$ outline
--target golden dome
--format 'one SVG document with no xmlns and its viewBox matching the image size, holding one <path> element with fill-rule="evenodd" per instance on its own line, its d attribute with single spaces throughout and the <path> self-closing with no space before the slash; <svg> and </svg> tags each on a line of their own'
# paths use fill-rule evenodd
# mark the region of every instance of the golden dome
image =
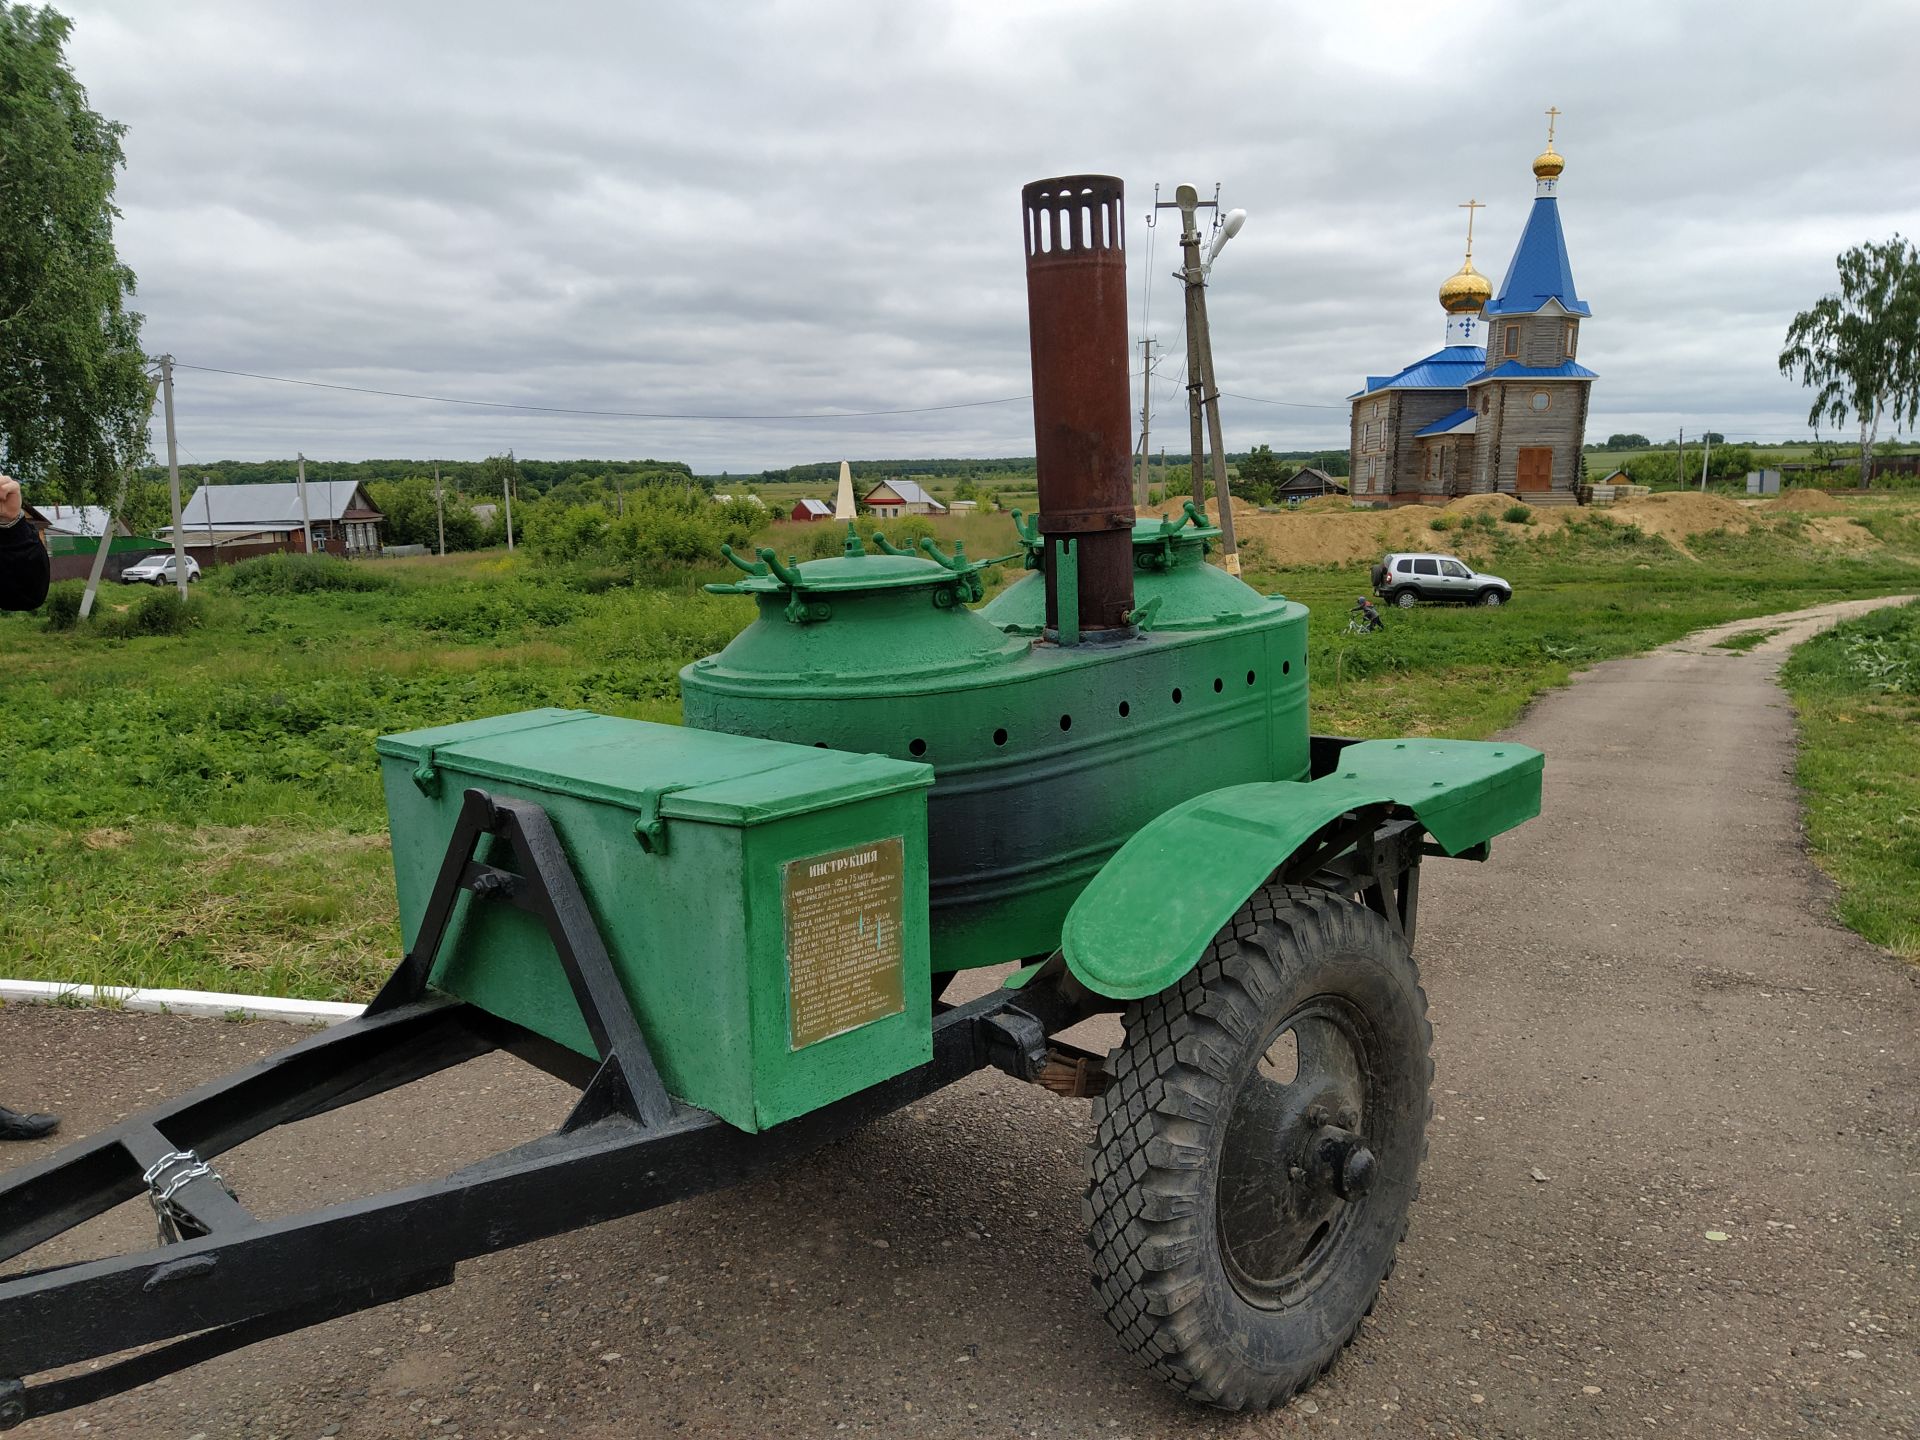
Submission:
<svg viewBox="0 0 1920 1440">
<path fill-rule="evenodd" d="M 1440 286 L 1439 297 L 1443 309 L 1449 314 L 1476 313 L 1482 310 L 1493 294 L 1493 288 L 1489 279 L 1474 268 L 1469 257 L 1458 271 L 1451 276 Z"/>
<path fill-rule="evenodd" d="M 1552 144 L 1550 140 L 1547 149 L 1537 156 L 1533 162 L 1533 173 L 1540 179 L 1556 179 L 1564 170 L 1564 158 L 1552 148 Z"/>
</svg>

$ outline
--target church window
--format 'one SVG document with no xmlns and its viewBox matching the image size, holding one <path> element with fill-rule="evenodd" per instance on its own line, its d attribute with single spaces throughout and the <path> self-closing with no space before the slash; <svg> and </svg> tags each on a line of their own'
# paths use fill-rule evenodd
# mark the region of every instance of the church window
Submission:
<svg viewBox="0 0 1920 1440">
<path fill-rule="evenodd" d="M 1517 357 L 1518 349 L 1519 326 L 1515 324 L 1507 324 L 1504 329 L 1503 348 L 1505 357 Z"/>
<path fill-rule="evenodd" d="M 1531 398 L 1531 408 L 1536 412 L 1543 412 L 1550 408 L 1551 397 L 1549 392 L 1543 390 L 1534 392 Z"/>
<path fill-rule="evenodd" d="M 1480 413 L 1485 414 L 1490 413 L 1491 403 L 1491 391 L 1484 391 L 1481 397 L 1480 406 Z"/>
<path fill-rule="evenodd" d="M 1573 359 L 1576 353 L 1577 333 L 1577 324 L 1569 321 L 1565 328 L 1564 350 L 1565 358 L 1569 360 Z"/>
</svg>

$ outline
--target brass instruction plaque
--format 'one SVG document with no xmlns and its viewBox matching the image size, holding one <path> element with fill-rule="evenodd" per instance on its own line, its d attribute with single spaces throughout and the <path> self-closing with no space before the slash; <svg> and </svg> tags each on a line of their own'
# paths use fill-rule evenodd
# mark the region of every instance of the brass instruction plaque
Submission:
<svg viewBox="0 0 1920 1440">
<path fill-rule="evenodd" d="M 789 985 L 790 1047 L 795 1050 L 904 1010 L 903 973 L 904 846 L 899 836 L 786 863 L 783 888 Z"/>
</svg>

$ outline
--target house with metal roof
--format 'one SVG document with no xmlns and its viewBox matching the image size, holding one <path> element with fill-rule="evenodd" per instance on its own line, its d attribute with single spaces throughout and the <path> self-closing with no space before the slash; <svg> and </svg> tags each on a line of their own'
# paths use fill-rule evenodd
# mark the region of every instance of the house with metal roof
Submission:
<svg viewBox="0 0 1920 1440">
<path fill-rule="evenodd" d="M 1392 503 L 1443 503 L 1460 494 L 1496 492 L 1523 494 L 1534 503 L 1572 503 L 1583 475 L 1582 450 L 1591 383 L 1597 376 L 1575 360 L 1580 322 L 1591 310 L 1576 292 L 1557 205 L 1557 186 L 1565 161 L 1554 149 L 1551 122 L 1546 150 L 1533 161 L 1537 193 L 1499 291 L 1472 264 L 1473 212 L 1481 206 L 1470 200 L 1466 260 L 1439 290 L 1447 321 L 1443 348 L 1390 375 L 1370 376 L 1351 398 L 1352 495 Z"/>
<path fill-rule="evenodd" d="M 794 505 L 790 518 L 795 521 L 809 522 L 832 519 L 834 512 L 832 506 L 816 498 L 804 497 Z"/>
<path fill-rule="evenodd" d="M 270 545 L 294 552 L 308 548 L 305 537 L 311 534 L 311 549 L 349 557 L 376 555 L 382 550 L 381 527 L 385 518 L 357 482 L 313 480 L 304 483 L 201 485 L 182 509 L 181 524 L 189 544 L 219 547 Z"/>
<path fill-rule="evenodd" d="M 47 504 L 37 507 L 46 521 L 44 532 L 47 537 L 62 536 L 81 538 L 96 538 L 109 531 L 116 536 L 128 536 L 132 533 L 124 523 L 111 520 L 107 506 Z"/>
<path fill-rule="evenodd" d="M 915 482 L 905 479 L 893 479 L 881 482 L 868 491 L 861 499 L 861 503 L 877 515 L 890 516 L 905 514 L 945 515 L 948 508 Z"/>
</svg>

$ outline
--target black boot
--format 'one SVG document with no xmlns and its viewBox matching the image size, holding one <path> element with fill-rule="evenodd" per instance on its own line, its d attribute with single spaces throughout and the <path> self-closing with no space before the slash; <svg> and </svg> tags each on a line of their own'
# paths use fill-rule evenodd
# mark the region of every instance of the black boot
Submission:
<svg viewBox="0 0 1920 1440">
<path fill-rule="evenodd" d="M 27 1140 L 41 1138 L 54 1132 L 59 1124 L 58 1117 L 50 1114 L 21 1114 L 0 1105 L 0 1140 Z"/>
</svg>

